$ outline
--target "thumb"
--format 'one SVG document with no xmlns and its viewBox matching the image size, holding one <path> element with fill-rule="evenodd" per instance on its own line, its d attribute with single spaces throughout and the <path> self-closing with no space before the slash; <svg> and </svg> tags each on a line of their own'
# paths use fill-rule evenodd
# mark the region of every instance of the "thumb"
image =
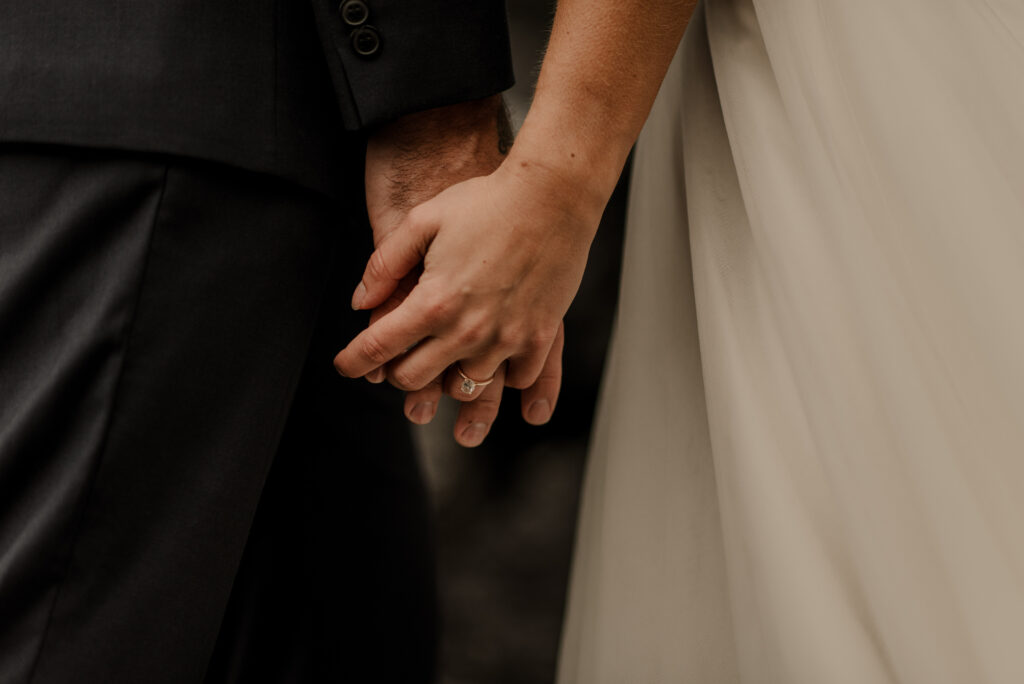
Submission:
<svg viewBox="0 0 1024 684">
<path fill-rule="evenodd" d="M 409 212 L 399 226 L 393 230 L 379 243 L 369 259 L 360 283 L 355 290 L 352 300 L 353 309 L 373 309 L 386 301 L 395 291 L 401 282 L 423 259 L 430 244 L 437 232 L 437 225 L 435 221 L 426 220 L 421 209 L 417 208 Z"/>
</svg>

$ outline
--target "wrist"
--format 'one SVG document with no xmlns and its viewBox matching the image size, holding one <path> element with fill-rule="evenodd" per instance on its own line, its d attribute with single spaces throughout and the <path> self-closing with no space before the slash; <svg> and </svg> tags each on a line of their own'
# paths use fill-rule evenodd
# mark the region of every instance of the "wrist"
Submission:
<svg viewBox="0 0 1024 684">
<path fill-rule="evenodd" d="M 561 217 L 546 229 L 562 233 L 573 243 L 582 242 L 588 244 L 593 240 L 610 193 L 604 193 L 603 184 L 594 183 L 569 165 L 558 164 L 556 158 L 542 150 L 534 151 L 532 147 L 521 147 L 518 139 L 507 157 L 494 175 L 495 179 L 508 184 L 511 192 L 520 198 L 518 202 L 524 213 L 531 211 L 544 211 L 545 215 Z"/>
<path fill-rule="evenodd" d="M 610 127 L 598 125 L 585 125 L 579 120 L 560 120 L 556 117 L 548 116 L 535 105 L 528 116 L 504 164 L 524 172 L 530 169 L 553 178 L 563 191 L 572 196 L 575 202 L 603 209 L 615 188 L 632 145 L 632 137 L 618 134 Z"/>
<path fill-rule="evenodd" d="M 531 183 L 543 183 L 554 191 L 563 203 L 585 213 L 595 213 L 599 218 L 618 181 L 628 150 L 621 155 L 600 146 L 591 147 L 567 137 L 557 130 L 546 130 L 539 125 L 531 127 L 525 123 L 502 167 L 519 176 L 530 179 Z"/>
<path fill-rule="evenodd" d="M 371 132 L 368 146 L 386 149 L 389 155 L 406 156 L 412 159 L 429 157 L 435 160 L 445 157 L 466 157 L 493 158 L 502 154 L 500 147 L 503 119 L 505 112 L 503 100 L 500 94 L 479 100 L 469 101 L 409 114 L 389 123 L 381 125 Z"/>
<path fill-rule="evenodd" d="M 372 130 L 367 142 L 365 175 L 367 204 L 375 234 L 384 235 L 402 215 L 417 205 L 430 199 L 451 185 L 473 177 L 490 174 L 500 165 L 505 156 L 501 146 L 504 105 L 500 95 L 479 100 L 466 102 L 410 114 Z"/>
</svg>

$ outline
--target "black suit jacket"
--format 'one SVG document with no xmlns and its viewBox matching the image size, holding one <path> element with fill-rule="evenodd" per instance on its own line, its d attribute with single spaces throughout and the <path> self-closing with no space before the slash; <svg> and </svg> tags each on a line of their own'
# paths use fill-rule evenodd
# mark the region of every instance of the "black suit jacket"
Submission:
<svg viewBox="0 0 1024 684">
<path fill-rule="evenodd" d="M 0 0 L 0 142 L 54 143 L 186 155 L 278 175 L 337 196 L 359 171 L 362 130 L 403 114 L 494 94 L 512 85 L 512 75 L 504 0 L 360 0 L 346 6 L 344 0 Z"/>
</svg>

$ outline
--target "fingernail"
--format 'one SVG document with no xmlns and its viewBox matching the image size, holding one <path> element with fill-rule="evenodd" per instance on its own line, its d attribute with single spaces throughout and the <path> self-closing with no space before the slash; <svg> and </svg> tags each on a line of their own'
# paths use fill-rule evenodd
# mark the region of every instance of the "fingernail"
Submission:
<svg viewBox="0 0 1024 684">
<path fill-rule="evenodd" d="M 465 446 L 477 446 L 482 442 L 487 433 L 488 427 L 488 423 L 479 422 L 475 422 L 466 427 L 461 434 L 462 441 Z"/>
<path fill-rule="evenodd" d="M 551 418 L 551 409 L 549 401 L 545 399 L 534 401 L 527 409 L 527 419 L 531 424 L 538 425 L 545 423 Z"/>
<path fill-rule="evenodd" d="M 335 368 L 337 372 L 341 377 L 347 378 L 350 376 L 347 376 L 344 372 L 339 366 L 335 366 Z"/>
<path fill-rule="evenodd" d="M 379 384 L 385 380 L 385 374 L 382 368 L 378 368 L 366 374 L 366 379 L 370 382 L 374 384 Z"/>
<path fill-rule="evenodd" d="M 360 282 L 353 295 L 351 305 L 354 310 L 359 310 L 362 306 L 367 294 L 367 290 L 363 282 Z"/>
<path fill-rule="evenodd" d="M 415 424 L 424 425 L 430 422 L 434 416 L 435 412 L 433 402 L 422 402 L 415 405 L 410 412 L 410 418 Z"/>
</svg>

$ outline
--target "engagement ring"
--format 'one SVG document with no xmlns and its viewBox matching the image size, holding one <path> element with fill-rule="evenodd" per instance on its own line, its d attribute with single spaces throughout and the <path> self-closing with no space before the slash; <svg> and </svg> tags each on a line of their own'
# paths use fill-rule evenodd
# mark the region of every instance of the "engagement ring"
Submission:
<svg viewBox="0 0 1024 684">
<path fill-rule="evenodd" d="M 493 374 L 488 380 L 478 381 L 474 380 L 465 374 L 459 365 L 456 365 L 456 369 L 463 380 L 460 386 L 461 391 L 466 394 L 469 395 L 473 394 L 478 387 L 484 387 L 492 383 L 494 379 Z"/>
</svg>

